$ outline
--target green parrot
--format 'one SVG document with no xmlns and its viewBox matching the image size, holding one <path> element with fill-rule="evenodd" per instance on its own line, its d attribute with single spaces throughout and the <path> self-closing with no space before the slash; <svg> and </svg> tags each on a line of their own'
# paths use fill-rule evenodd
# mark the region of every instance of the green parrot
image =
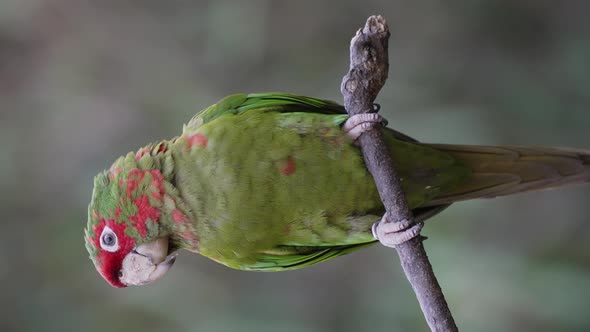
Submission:
<svg viewBox="0 0 590 332">
<path fill-rule="evenodd" d="M 430 218 L 456 201 L 504 195 L 590 181 L 590 150 L 554 148 L 498 147 L 436 144 L 424 144 L 382 125 L 382 119 L 374 113 L 350 118 L 340 104 L 324 100 L 281 93 L 231 95 L 195 115 L 184 127 L 181 136 L 148 145 L 117 159 L 110 168 L 95 177 L 85 236 L 86 247 L 97 270 L 114 287 L 146 284 L 161 278 L 173 264 L 179 249 L 195 252 L 235 269 L 258 271 L 281 271 L 301 268 L 361 249 L 378 241 L 393 246 L 414 235 L 420 224 L 403 229 L 387 229 L 379 223 L 385 212 L 373 179 L 365 166 L 361 152 L 355 140 L 364 130 L 379 125 L 396 164 L 407 200 L 418 222 Z"/>
</svg>

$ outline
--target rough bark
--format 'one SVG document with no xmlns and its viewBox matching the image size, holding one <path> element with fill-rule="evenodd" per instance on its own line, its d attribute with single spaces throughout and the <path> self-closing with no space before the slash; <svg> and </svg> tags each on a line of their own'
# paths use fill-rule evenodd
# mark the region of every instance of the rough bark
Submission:
<svg viewBox="0 0 590 332">
<path fill-rule="evenodd" d="M 385 82 L 388 74 L 388 49 L 389 29 L 384 18 L 380 16 L 370 16 L 364 27 L 358 31 L 351 41 L 350 50 L 350 69 L 348 73 L 343 79 L 341 90 L 347 112 L 351 115 L 374 111 L 374 101 Z M 413 288 L 428 324 L 432 331 L 458 331 L 438 282 L 435 276 L 422 243 L 424 237 L 418 236 L 396 247 L 404 271 Z M 388 218 L 383 222 L 399 222 L 405 220 L 413 220 L 413 215 L 409 208 L 393 163 L 384 143 L 380 129 L 373 129 L 362 134 L 359 139 L 360 144 L 366 165 L 374 178 L 383 203 L 386 208 Z"/>
</svg>

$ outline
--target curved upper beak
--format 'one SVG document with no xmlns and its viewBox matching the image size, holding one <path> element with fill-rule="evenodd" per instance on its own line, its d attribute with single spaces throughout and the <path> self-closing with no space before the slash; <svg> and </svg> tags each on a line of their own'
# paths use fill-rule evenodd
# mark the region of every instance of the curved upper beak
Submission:
<svg viewBox="0 0 590 332">
<path fill-rule="evenodd" d="M 152 242 L 139 245 L 124 258 L 118 279 L 125 285 L 144 285 L 155 281 L 161 278 L 172 266 L 176 258 L 176 254 L 172 254 L 168 255 L 168 237 L 161 237 Z"/>
</svg>

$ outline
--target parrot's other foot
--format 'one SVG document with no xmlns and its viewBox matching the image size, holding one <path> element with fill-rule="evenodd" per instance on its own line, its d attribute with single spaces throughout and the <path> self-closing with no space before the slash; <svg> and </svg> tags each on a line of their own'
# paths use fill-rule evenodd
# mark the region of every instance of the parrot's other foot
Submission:
<svg viewBox="0 0 590 332">
<path fill-rule="evenodd" d="M 387 121 L 383 117 L 376 113 L 363 113 L 361 114 L 353 115 L 343 124 L 343 129 L 352 140 L 355 141 L 361 136 L 361 134 L 373 128 L 378 125 L 386 125 Z"/>
<path fill-rule="evenodd" d="M 398 222 L 387 222 L 387 212 L 381 220 L 373 224 L 372 231 L 373 236 L 383 244 L 388 247 L 394 247 L 418 236 L 423 226 L 423 223 L 414 223 L 409 220 L 405 220 Z"/>
</svg>

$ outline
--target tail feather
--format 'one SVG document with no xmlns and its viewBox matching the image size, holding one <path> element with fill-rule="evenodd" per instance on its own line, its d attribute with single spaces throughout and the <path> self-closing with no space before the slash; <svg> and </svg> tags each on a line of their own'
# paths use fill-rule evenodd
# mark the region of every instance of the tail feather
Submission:
<svg viewBox="0 0 590 332">
<path fill-rule="evenodd" d="M 473 171 L 472 178 L 452 191 L 445 193 L 433 200 L 431 204 L 445 204 L 457 201 L 476 198 L 488 198 L 524 192 L 548 189 L 576 183 L 590 182 L 590 150 L 583 150 L 564 148 L 541 148 L 502 146 L 496 147 L 434 144 L 431 147 L 444 151 L 461 161 Z"/>
</svg>

